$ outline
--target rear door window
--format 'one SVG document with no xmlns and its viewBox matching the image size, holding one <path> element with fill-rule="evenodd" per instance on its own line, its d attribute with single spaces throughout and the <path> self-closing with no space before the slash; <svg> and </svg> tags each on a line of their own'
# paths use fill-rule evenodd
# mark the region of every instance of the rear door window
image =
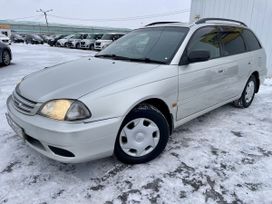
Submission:
<svg viewBox="0 0 272 204">
<path fill-rule="evenodd" d="M 253 33 L 253 32 L 247 29 L 244 29 L 242 33 L 242 35 L 245 41 L 246 47 L 248 51 L 252 51 L 256 50 L 261 49 L 261 46 L 258 40 L 254 34 Z"/>
<path fill-rule="evenodd" d="M 245 43 L 241 35 L 242 31 L 242 28 L 228 27 L 224 27 L 222 33 L 221 37 L 221 41 L 223 46 L 223 56 L 228 56 L 242 53 L 246 52 L 246 48 Z"/>
</svg>

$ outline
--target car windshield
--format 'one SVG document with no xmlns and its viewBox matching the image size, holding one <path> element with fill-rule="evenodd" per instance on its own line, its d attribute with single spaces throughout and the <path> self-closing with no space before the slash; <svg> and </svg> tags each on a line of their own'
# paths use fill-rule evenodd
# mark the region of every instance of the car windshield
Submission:
<svg viewBox="0 0 272 204">
<path fill-rule="evenodd" d="M 54 38 L 59 38 L 63 36 L 64 35 L 58 34 L 60 35 L 52 36 Z"/>
<path fill-rule="evenodd" d="M 102 40 L 112 40 L 113 36 L 112 34 L 104 34 L 101 39 Z"/>
<path fill-rule="evenodd" d="M 146 28 L 140 29 L 133 31 L 116 41 L 96 55 L 96 57 L 114 58 L 115 59 L 123 60 L 140 61 L 154 63 L 166 64 L 170 63 L 187 34 L 189 29 L 184 27 L 153 27 L 151 28 Z"/>
<path fill-rule="evenodd" d="M 79 34 L 72 36 L 71 39 L 80 39 L 81 37 L 81 35 Z"/>
<path fill-rule="evenodd" d="M 100 38 L 104 35 L 100 34 L 95 34 L 94 39 L 102 39 Z"/>
<path fill-rule="evenodd" d="M 32 35 L 34 39 L 41 40 L 43 39 L 39 36 L 35 34 Z"/>
<path fill-rule="evenodd" d="M 23 37 L 18 34 L 11 34 L 15 37 L 17 38 L 21 38 Z"/>
<path fill-rule="evenodd" d="M 95 35 L 93 34 L 89 34 L 86 39 L 95 39 Z"/>
<path fill-rule="evenodd" d="M 69 39 L 73 37 L 75 35 L 72 34 L 70 35 L 69 35 L 63 38 L 65 39 Z"/>
</svg>

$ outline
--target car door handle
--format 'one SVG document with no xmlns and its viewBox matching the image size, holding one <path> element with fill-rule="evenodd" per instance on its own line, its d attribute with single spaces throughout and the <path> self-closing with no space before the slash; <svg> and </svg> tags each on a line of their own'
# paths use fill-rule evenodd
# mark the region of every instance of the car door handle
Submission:
<svg viewBox="0 0 272 204">
<path fill-rule="evenodd" d="M 218 73 L 223 73 L 224 72 L 223 68 L 222 70 L 218 70 Z"/>
</svg>

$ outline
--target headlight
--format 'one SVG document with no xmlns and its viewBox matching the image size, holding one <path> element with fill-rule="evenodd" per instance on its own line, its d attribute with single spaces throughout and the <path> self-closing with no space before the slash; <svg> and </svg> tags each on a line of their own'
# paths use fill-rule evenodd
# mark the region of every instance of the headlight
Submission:
<svg viewBox="0 0 272 204">
<path fill-rule="evenodd" d="M 44 106 L 43 104 L 40 114 L 46 117 L 58 120 L 65 121 L 63 120 L 72 121 L 85 119 L 91 117 L 91 113 L 88 109 L 82 102 L 74 100 L 55 100 L 47 102 Z"/>
</svg>

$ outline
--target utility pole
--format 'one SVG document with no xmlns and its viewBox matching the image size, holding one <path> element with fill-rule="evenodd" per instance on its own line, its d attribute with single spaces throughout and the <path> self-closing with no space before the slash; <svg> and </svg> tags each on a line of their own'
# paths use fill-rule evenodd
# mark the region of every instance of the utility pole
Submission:
<svg viewBox="0 0 272 204">
<path fill-rule="evenodd" d="M 41 9 L 36 11 L 36 12 L 40 12 L 44 14 L 42 15 L 44 15 L 47 27 L 47 31 L 49 35 L 49 28 L 47 14 L 48 13 L 52 11 L 53 11 L 53 9 L 47 10 L 45 11 Z"/>
</svg>

